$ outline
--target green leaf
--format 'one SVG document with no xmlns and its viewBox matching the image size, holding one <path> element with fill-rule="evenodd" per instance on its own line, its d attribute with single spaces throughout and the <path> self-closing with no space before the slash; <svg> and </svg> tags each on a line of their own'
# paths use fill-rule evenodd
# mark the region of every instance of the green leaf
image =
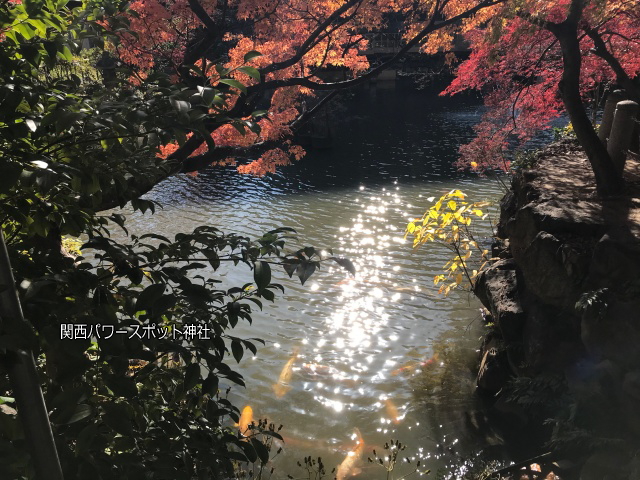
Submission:
<svg viewBox="0 0 640 480">
<path fill-rule="evenodd" d="M 77 123 L 81 119 L 85 116 L 83 113 L 66 111 L 61 111 L 57 116 L 55 124 L 56 133 L 60 133 L 65 131 L 69 129 Z"/>
<path fill-rule="evenodd" d="M 298 268 L 300 264 L 300 260 L 293 260 L 289 260 L 285 262 L 287 263 L 283 263 L 283 267 L 290 278 L 291 278 Z"/>
<path fill-rule="evenodd" d="M 25 122 L 31 132 L 35 132 L 37 130 L 37 126 L 33 119 L 25 119 Z"/>
<path fill-rule="evenodd" d="M 76 454 L 81 454 L 85 452 L 89 451 L 93 443 L 98 432 L 98 428 L 95 423 L 91 423 L 91 424 L 85 427 L 78 435 L 76 443 Z"/>
<path fill-rule="evenodd" d="M 239 318 L 239 314 L 241 310 L 241 305 L 237 302 L 229 302 L 227 305 L 227 315 L 229 319 L 229 322 L 232 327 L 235 327 L 237 323 Z"/>
<path fill-rule="evenodd" d="M 240 71 L 248 75 L 252 78 L 259 81 L 261 77 L 260 73 L 256 68 L 248 66 L 243 66 L 238 68 L 238 71 Z"/>
<path fill-rule="evenodd" d="M 354 265 L 350 260 L 346 258 L 342 258 L 332 257 L 333 260 L 339 265 L 348 271 L 351 275 L 355 276 L 356 272 L 356 269 Z"/>
<path fill-rule="evenodd" d="M 251 463 L 255 462 L 258 458 L 257 452 L 256 451 L 252 444 L 253 443 L 245 442 L 239 442 L 239 445 L 243 451 L 243 452 L 246 456 L 246 457 Z"/>
<path fill-rule="evenodd" d="M 159 299 L 163 294 L 166 288 L 165 284 L 153 284 L 143 290 L 138 297 L 136 304 L 136 311 L 148 310 L 152 308 L 155 301 Z"/>
<path fill-rule="evenodd" d="M 316 268 L 315 262 L 303 262 L 297 267 L 296 273 L 300 280 L 303 286 L 306 281 L 314 272 Z"/>
<path fill-rule="evenodd" d="M 246 94 L 247 92 L 246 86 L 237 80 L 233 79 L 220 79 L 219 82 L 236 88 L 240 90 L 241 92 Z"/>
<path fill-rule="evenodd" d="M 200 365 L 197 363 L 191 363 L 187 368 L 185 374 L 184 387 L 185 391 L 191 390 L 200 382 L 201 378 Z"/>
<path fill-rule="evenodd" d="M 173 96 L 169 99 L 173 108 L 180 114 L 184 114 L 188 113 L 190 107 L 189 103 L 174 96 Z"/>
<path fill-rule="evenodd" d="M 0 177 L 0 194 L 8 192 L 18 181 L 23 170 L 21 165 L 17 163 L 11 162 L 1 162 L 0 167 L 2 174 Z"/>
<path fill-rule="evenodd" d="M 73 62 L 73 56 L 68 46 L 64 45 L 61 52 L 59 52 L 63 59 L 69 62 Z"/>
<path fill-rule="evenodd" d="M 218 255 L 215 250 L 206 250 L 205 249 L 204 254 L 209 260 L 209 262 L 211 266 L 214 270 L 217 270 L 220 266 L 220 260 Z"/>
<path fill-rule="evenodd" d="M 253 50 L 248 52 L 244 55 L 244 63 L 248 63 L 252 59 L 263 55 L 260 52 Z"/>
<path fill-rule="evenodd" d="M 71 424 L 86 418 L 92 414 L 92 409 L 89 405 L 83 404 L 79 404 L 76 409 L 69 419 L 63 423 L 67 424 Z"/>
<path fill-rule="evenodd" d="M 201 92 L 200 91 L 204 103 L 208 106 L 211 106 L 214 100 L 217 90 L 214 89 L 209 87 L 204 87 Z"/>
<path fill-rule="evenodd" d="M 231 343 L 231 347 L 232 353 L 235 359 L 238 363 L 240 362 L 243 356 L 244 352 L 244 350 L 240 341 L 234 339 Z"/>
<path fill-rule="evenodd" d="M 150 309 L 150 315 L 154 318 L 158 318 L 177 304 L 177 298 L 173 293 L 168 295 L 164 295 L 153 302 L 153 303 Z"/>
<path fill-rule="evenodd" d="M 250 440 L 256 452 L 258 457 L 263 464 L 268 463 L 269 459 L 269 452 L 266 446 L 260 441 L 253 436 Z"/>
<path fill-rule="evenodd" d="M 135 382 L 133 379 L 119 375 L 105 375 L 104 380 L 106 385 L 115 395 L 127 398 L 135 398 L 138 394 L 138 390 Z"/>
<path fill-rule="evenodd" d="M 255 263 L 254 276 L 254 280 L 258 288 L 258 291 L 261 291 L 268 286 L 271 280 L 271 271 L 270 267 L 268 263 L 264 261 L 259 261 Z"/>
<path fill-rule="evenodd" d="M 214 396 L 217 394 L 219 381 L 218 377 L 212 373 L 209 373 L 207 377 L 202 384 L 202 392 L 209 395 Z"/>
<path fill-rule="evenodd" d="M 275 296 L 273 291 L 268 289 L 265 289 L 260 292 L 259 293 L 260 296 L 265 299 L 272 302 L 275 300 Z"/>
<path fill-rule="evenodd" d="M 129 412 L 126 406 L 122 404 L 110 403 L 102 404 L 102 408 L 106 411 L 102 418 L 106 424 L 116 432 L 122 435 L 129 436 L 133 436 L 134 434 L 133 425 L 130 418 Z"/>
</svg>

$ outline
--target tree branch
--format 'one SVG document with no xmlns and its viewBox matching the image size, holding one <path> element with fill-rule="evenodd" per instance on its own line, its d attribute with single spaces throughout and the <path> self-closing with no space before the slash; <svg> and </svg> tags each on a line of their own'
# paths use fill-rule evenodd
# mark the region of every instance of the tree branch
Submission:
<svg viewBox="0 0 640 480">
<path fill-rule="evenodd" d="M 248 147 L 233 147 L 227 146 L 221 147 L 217 147 L 202 154 L 186 158 L 181 164 L 181 168 L 180 173 L 188 173 L 201 170 L 209 166 L 214 163 L 236 155 L 240 156 L 259 155 L 282 144 L 282 139 L 259 142 Z M 328 103 L 337 96 L 340 90 L 335 90 L 324 97 L 312 108 L 302 114 L 291 124 L 290 128 L 293 133 L 297 132 L 307 121 L 315 115 Z"/>
<path fill-rule="evenodd" d="M 640 89 L 628 75 L 616 57 L 608 50 L 604 41 L 596 29 L 585 26 L 584 29 L 585 33 L 590 37 L 594 44 L 593 53 L 603 59 L 608 64 L 615 74 L 617 83 L 625 89 L 630 97 L 637 102 L 640 102 Z"/>
<path fill-rule="evenodd" d="M 454 24 L 471 16 L 481 10 L 502 3 L 506 0 L 490 0 L 480 2 L 474 7 L 462 13 L 443 22 L 435 24 L 435 14 L 440 12 L 434 12 L 428 25 L 424 28 L 388 60 L 362 75 L 353 79 L 338 82 L 328 83 L 319 83 L 303 77 L 295 77 L 287 79 L 267 81 L 262 85 L 267 89 L 272 89 L 290 86 L 304 86 L 316 90 L 332 90 L 349 88 L 358 85 L 375 76 L 395 63 L 428 35 L 433 32 Z"/>
<path fill-rule="evenodd" d="M 204 25 L 208 29 L 212 30 L 214 33 L 217 28 L 216 22 L 212 19 L 198 0 L 188 0 L 189 5 L 193 12 Z"/>
<path fill-rule="evenodd" d="M 333 24 L 334 20 L 339 18 L 352 7 L 363 1 L 361 0 L 350 0 L 337 10 L 336 10 L 323 21 L 316 28 L 302 44 L 298 48 L 296 52 L 293 56 L 286 60 L 272 64 L 260 70 L 261 75 L 265 76 L 270 73 L 287 68 L 297 63 L 312 48 L 317 37 L 321 35 L 323 31 Z"/>
</svg>

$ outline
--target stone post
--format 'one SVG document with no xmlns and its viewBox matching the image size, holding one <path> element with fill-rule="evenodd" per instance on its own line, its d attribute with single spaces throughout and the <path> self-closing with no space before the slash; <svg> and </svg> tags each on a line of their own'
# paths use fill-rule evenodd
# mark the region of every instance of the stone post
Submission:
<svg viewBox="0 0 640 480">
<path fill-rule="evenodd" d="M 625 98 L 624 92 L 621 90 L 615 90 L 609 94 L 606 101 L 601 123 L 598 132 L 599 139 L 606 145 L 612 127 L 616 105 Z"/>
<path fill-rule="evenodd" d="M 632 135 L 635 129 L 636 115 L 638 111 L 638 103 L 628 100 L 617 103 L 608 143 L 607 144 L 607 150 L 615 166 L 619 173 L 623 173 L 627 151 L 631 142 Z"/>
</svg>

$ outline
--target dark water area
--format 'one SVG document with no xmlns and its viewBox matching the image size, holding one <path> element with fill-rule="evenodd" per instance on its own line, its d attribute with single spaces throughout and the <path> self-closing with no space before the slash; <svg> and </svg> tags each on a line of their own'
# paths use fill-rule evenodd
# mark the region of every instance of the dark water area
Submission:
<svg viewBox="0 0 640 480">
<path fill-rule="evenodd" d="M 371 187 L 383 185 L 395 179 L 410 184 L 426 178 L 435 183 L 460 176 L 453 165 L 459 146 L 470 138 L 471 128 L 479 119 L 480 100 L 474 96 L 438 97 L 439 88 L 433 87 L 427 90 L 416 90 L 407 84 L 391 82 L 387 85 L 362 89 L 354 93 L 346 92 L 328 115 L 319 115 L 314 123 L 329 125 L 332 137 L 332 147 L 325 149 L 307 148 L 308 153 L 302 160 L 262 179 L 236 175 L 235 167 L 217 168 L 202 172 L 195 178 L 185 179 L 190 187 L 186 191 L 165 193 L 184 195 L 173 199 L 166 199 L 167 203 L 192 195 L 208 198 L 228 199 L 235 197 L 275 196 L 303 192 L 314 192 L 354 187 L 364 184 Z M 163 202 L 164 196 L 155 191 L 153 198 Z"/>
<path fill-rule="evenodd" d="M 383 469 L 372 470 L 365 457 L 375 448 L 380 455 L 386 442 L 393 438 L 407 445 L 406 455 L 433 471 L 461 464 L 462 458 L 477 457 L 502 441 L 487 429 L 472 426 L 476 407 L 474 372 L 482 329 L 478 303 L 469 293 L 452 293 L 447 299 L 437 293 L 432 281 L 452 255 L 446 248 L 425 246 L 415 252 L 403 237 L 407 222 L 422 215 L 432 201 L 452 189 L 463 190 L 471 201 L 498 200 L 503 190 L 497 181 L 457 171 L 452 165 L 460 145 L 470 139 L 480 115 L 480 102 L 474 97 L 439 98 L 437 87 L 418 91 L 400 82 L 364 88 L 343 98 L 326 118 L 332 132 L 332 149 L 310 150 L 303 160 L 263 178 L 239 176 L 233 168 L 211 169 L 196 176 L 174 176 L 146 195 L 164 206 L 155 216 L 129 213 L 128 226 L 133 233 L 155 232 L 170 236 L 206 223 L 226 231 L 255 236 L 282 225 L 297 229 L 301 245 L 332 248 L 336 255 L 349 257 L 358 268 L 355 279 L 336 267 L 324 268 L 303 286 L 280 271 L 274 273 L 274 280 L 284 285 L 286 293 L 254 315 L 253 325 L 239 325 L 233 335 L 262 338 L 266 343 L 254 357 L 244 358 L 238 368 L 245 378 L 247 389 L 234 387 L 229 398 L 241 408 L 250 404 L 256 416 L 284 425 L 285 449 L 274 462 L 274 478 L 299 477 L 303 474 L 296 463 L 306 456 L 321 456 L 330 472 L 354 446 L 357 427 L 365 443 L 364 465 L 356 478 L 385 477 Z M 222 267 L 217 273 L 224 287 L 253 281 L 249 269 Z M 273 388 L 290 359 L 293 373 L 286 393 Z M 478 235 L 491 235 L 491 224 L 479 222 Z"/>
</svg>

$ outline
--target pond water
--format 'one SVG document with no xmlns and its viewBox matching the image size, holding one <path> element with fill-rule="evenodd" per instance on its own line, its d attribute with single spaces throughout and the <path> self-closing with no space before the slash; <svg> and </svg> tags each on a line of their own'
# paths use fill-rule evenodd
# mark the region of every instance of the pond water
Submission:
<svg viewBox="0 0 640 480">
<path fill-rule="evenodd" d="M 487 442 L 470 433 L 468 411 L 473 408 L 473 367 L 481 329 L 479 303 L 467 293 L 452 293 L 447 299 L 437 293 L 432 281 L 451 255 L 445 248 L 426 246 L 414 252 L 402 235 L 408 220 L 418 217 L 430 206 L 429 197 L 437 197 L 454 188 L 463 190 L 471 201 L 496 200 L 502 191 L 497 181 L 459 173 L 452 165 L 459 145 L 471 137 L 473 124 L 479 120 L 479 105 L 475 98 L 442 99 L 435 90 L 416 91 L 396 84 L 366 88 L 346 98 L 327 120 L 333 126 L 333 149 L 310 151 L 304 160 L 262 179 L 237 175 L 233 169 L 212 169 L 195 177 L 179 176 L 164 182 L 146 196 L 164 205 L 155 216 L 131 214 L 127 224 L 134 233 L 154 232 L 169 236 L 205 223 L 229 232 L 256 235 L 280 226 L 294 227 L 299 233 L 299 245 L 332 248 L 335 255 L 350 257 L 357 267 L 355 280 L 335 265 L 318 271 L 304 286 L 281 271 L 274 272 L 275 280 L 285 286 L 286 293 L 254 315 L 253 326 L 239 325 L 234 335 L 261 338 L 266 342 L 255 357 L 244 358 L 239 367 L 248 388 L 233 388 L 229 398 L 241 408 L 250 404 L 255 416 L 284 425 L 285 450 L 275 458 L 275 478 L 308 476 L 295 464 L 306 456 L 322 457 L 329 473 L 354 446 L 357 426 L 366 445 L 361 478 L 386 478 L 386 472 L 365 462 L 372 449 L 382 455 L 385 442 L 393 438 L 407 445 L 406 456 L 422 460 L 423 467 L 435 471 L 485 447 Z M 224 284 L 240 285 L 253 280 L 250 270 L 241 267 L 219 272 Z M 293 357 L 290 389 L 277 395 L 273 387 L 286 364 Z M 410 472 L 411 468 L 399 467 L 394 475 Z M 487 223 L 483 234 L 491 234 Z"/>
</svg>

